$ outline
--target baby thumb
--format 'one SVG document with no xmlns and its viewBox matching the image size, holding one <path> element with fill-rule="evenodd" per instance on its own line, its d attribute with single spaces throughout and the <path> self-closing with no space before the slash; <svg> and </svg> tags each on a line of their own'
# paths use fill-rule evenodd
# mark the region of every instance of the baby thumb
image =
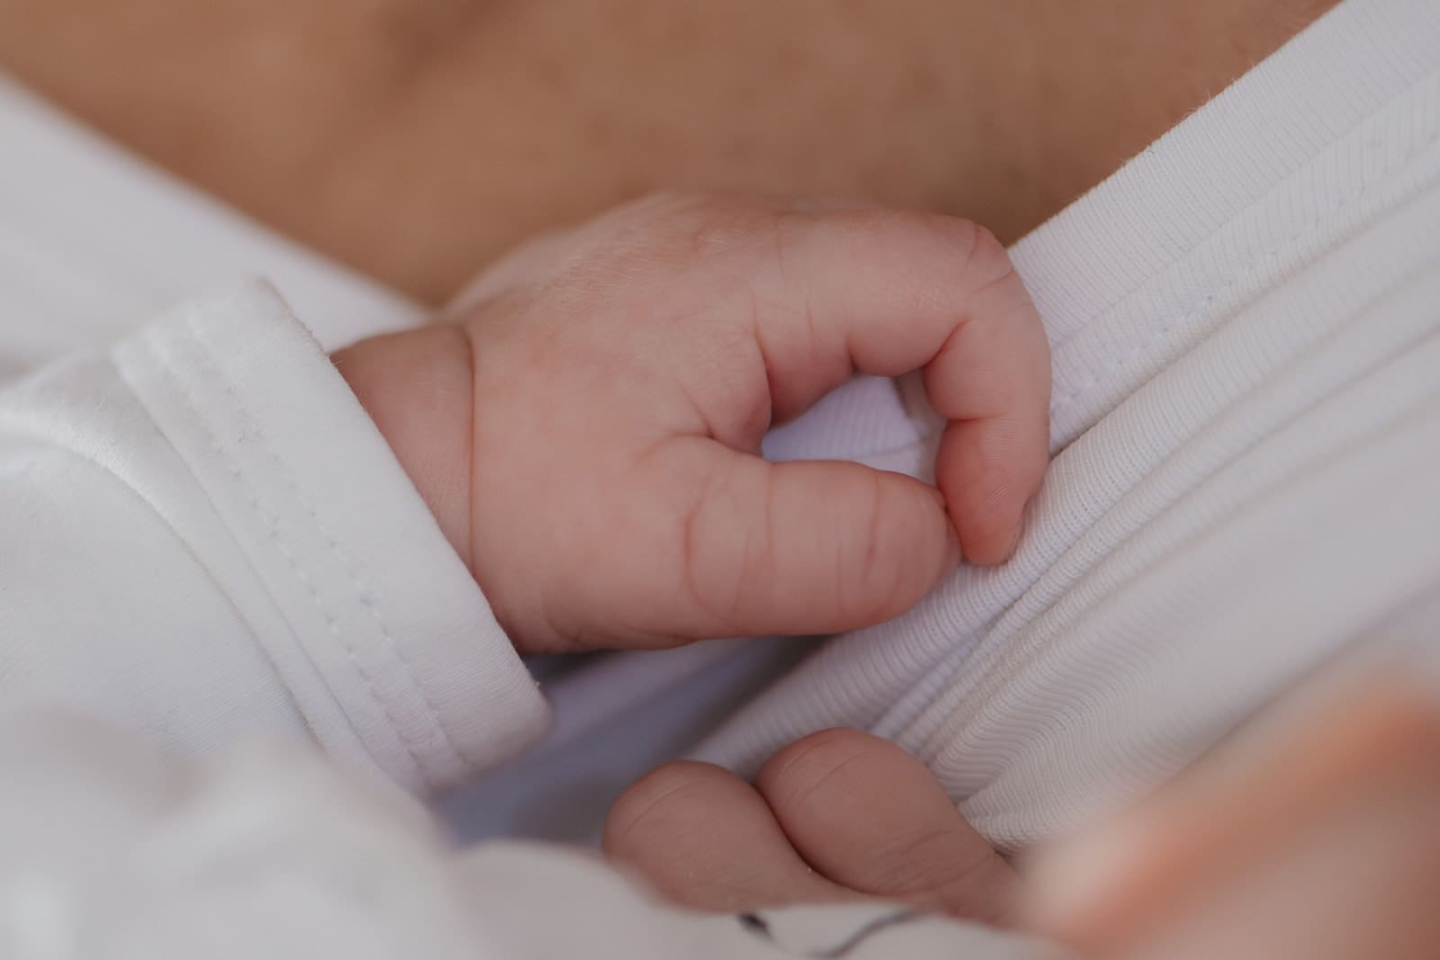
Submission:
<svg viewBox="0 0 1440 960">
<path fill-rule="evenodd" d="M 686 522 L 685 543 L 691 589 L 703 607 L 725 622 L 713 625 L 722 631 L 754 635 L 832 633 L 882 622 L 908 610 L 959 564 L 959 542 L 937 490 L 908 476 L 845 462 L 798 462 L 774 464 L 712 444 L 712 479 Z"/>
</svg>

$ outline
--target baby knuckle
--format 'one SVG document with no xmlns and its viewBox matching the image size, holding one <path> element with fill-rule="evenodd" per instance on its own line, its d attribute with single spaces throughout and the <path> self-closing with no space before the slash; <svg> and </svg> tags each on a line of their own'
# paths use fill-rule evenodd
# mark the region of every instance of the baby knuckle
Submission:
<svg viewBox="0 0 1440 960">
<path fill-rule="evenodd" d="M 977 254 L 983 252 L 990 236 L 986 230 L 971 220 L 933 212 L 877 210 L 868 214 L 872 222 L 871 229 L 890 247 L 913 252 L 927 250 L 940 252 L 948 263 L 971 262 Z"/>
<path fill-rule="evenodd" d="M 864 541 L 854 549 L 841 552 L 836 599 L 846 617 L 853 622 L 875 622 L 896 614 L 909 604 L 917 590 L 928 586 L 930 559 L 917 550 L 917 538 L 928 518 L 916 515 L 915 498 L 903 495 L 888 479 L 877 473 L 874 478 L 874 490 L 869 500 L 867 518 L 855 528 Z"/>
<path fill-rule="evenodd" d="M 613 853 L 629 849 L 644 832 L 638 828 L 664 818 L 670 818 L 691 808 L 708 797 L 717 779 L 727 775 L 719 769 L 708 764 L 689 761 L 680 761 L 664 765 L 652 771 L 630 786 L 613 805 L 607 817 L 604 832 L 604 847 Z"/>
<path fill-rule="evenodd" d="M 990 311 L 996 319 L 1010 321 L 1017 317 L 1036 320 L 1035 329 L 1043 337 L 1043 329 L 1039 324 L 1029 294 L 1020 279 L 1007 249 L 988 229 L 976 226 L 976 238 L 969 254 L 963 274 L 974 298 L 990 304 Z"/>
<path fill-rule="evenodd" d="M 823 791 L 835 773 L 876 748 L 874 738 L 857 730 L 846 728 L 832 728 L 813 733 L 781 749 L 765 763 L 756 778 L 756 783 L 772 803 L 793 812 L 807 804 Z"/>
</svg>

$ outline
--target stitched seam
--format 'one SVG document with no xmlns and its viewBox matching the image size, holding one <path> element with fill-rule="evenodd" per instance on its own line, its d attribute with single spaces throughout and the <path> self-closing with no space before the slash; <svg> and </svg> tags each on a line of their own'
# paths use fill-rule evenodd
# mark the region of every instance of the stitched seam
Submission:
<svg viewBox="0 0 1440 960">
<path fill-rule="evenodd" d="M 1080 384 L 1053 400 L 1051 406 L 1052 416 L 1060 414 L 1102 380 L 1122 369 L 1136 357 L 1197 318 L 1215 301 L 1226 295 L 1242 283 L 1258 275 L 1273 262 L 1310 238 L 1316 228 L 1368 194 L 1373 188 L 1382 187 L 1392 181 L 1399 171 L 1413 160 L 1415 156 L 1435 143 L 1437 135 L 1433 134 L 1414 143 L 1393 165 L 1371 181 L 1361 185 L 1356 191 L 1341 196 L 1338 201 L 1310 217 L 1294 233 L 1253 259 L 1247 258 L 1243 266 L 1219 287 L 1198 300 L 1177 319 L 1152 331 L 1121 356 L 1114 358 Z M 1227 226 L 1237 221 L 1231 220 Z"/>
<path fill-rule="evenodd" d="M 1095 309 L 1085 321 L 1075 324 L 1069 334 L 1060 340 L 1052 341 L 1052 349 L 1057 349 L 1079 336 L 1100 317 L 1114 310 L 1152 282 L 1160 272 L 1193 255 L 1197 249 L 1222 230 L 1248 216 L 1268 199 L 1280 185 L 1292 182 L 1306 171 L 1312 169 L 1326 150 L 1335 145 L 1353 140 L 1360 129 L 1396 104 L 1414 98 L 1416 90 L 1435 81 L 1440 74 L 1432 71 L 1418 78 L 1408 87 L 1370 109 L 1345 131 L 1336 134 L 1317 150 L 1304 157 L 1283 179 L 1235 212 L 1166 264 L 1112 297 L 1102 306 Z M 1142 151 L 1142 155 L 1150 153 L 1158 147 L 1158 142 Z"/>
<path fill-rule="evenodd" d="M 117 470 L 67 441 L 36 433 L 26 425 L 9 424 L 0 415 L 0 425 L 24 429 L 23 437 L 41 446 L 45 452 L 58 451 L 86 466 L 93 468 L 142 505 L 155 520 L 168 531 L 205 574 L 237 618 L 244 621 L 254 635 L 257 643 L 278 671 L 280 666 L 272 651 L 267 648 L 243 610 L 236 605 L 234 598 L 229 596 L 216 572 L 191 542 L 171 523 L 170 519 L 148 493 Z M 115 356 L 113 362 L 127 380 L 130 375 L 130 364 L 121 356 Z M 301 648 L 302 653 L 313 668 L 314 664 L 308 652 Z M 20 476 L 27 476 L 34 470 L 21 468 Z"/>
<path fill-rule="evenodd" d="M 1179 319 L 1154 331 L 1122 356 L 1110 360 L 1104 369 L 1051 401 L 1052 418 L 1062 412 L 1103 379 L 1121 369 L 1136 356 L 1199 316 L 1212 302 L 1257 273 L 1272 260 L 1288 252 L 1288 248 L 1308 238 L 1306 234 L 1362 197 L 1371 189 L 1388 183 L 1399 169 L 1436 141 L 1436 134 L 1425 139 L 1417 142 L 1373 182 L 1363 185 L 1358 192 L 1343 197 L 1328 209 L 1314 216 L 1289 237 L 1261 255 L 1262 259 L 1245 265 L 1254 268 L 1249 270 L 1243 268 L 1219 289 L 1202 298 Z M 920 438 L 874 452 L 868 452 L 853 458 L 860 461 L 897 455 L 922 448 L 936 435 L 932 432 Z M 1132 289 L 1076 329 L 1070 337 L 1052 345 L 1052 349 L 1071 342 L 1104 315 L 1118 309 L 1141 289 L 1144 285 Z M 1253 211 L 1257 205 L 1252 203 L 1206 236 L 1210 241 L 1222 230 L 1228 228 Z M 1167 266 L 1172 269 L 1195 255 L 1198 245 Z M 1429 75 L 1385 106 L 1411 94 L 1415 87 L 1433 78 Z M 1296 174 L 1312 168 L 1315 161 L 1313 157 Z"/>
<path fill-rule="evenodd" d="M 468 762 L 458 750 L 439 721 L 438 712 L 413 676 L 376 602 L 349 556 L 320 521 L 316 509 L 303 494 L 274 449 L 265 433 L 250 414 L 231 381 L 216 364 L 192 314 L 185 321 L 185 330 L 198 349 L 199 361 L 222 387 L 232 406 L 242 419 L 248 434 L 254 436 L 267 459 L 275 466 L 276 472 L 349 578 L 358 602 L 377 626 L 389 652 L 409 676 L 429 719 L 450 759 Z M 186 400 L 196 413 L 212 450 L 221 456 L 229 471 L 245 492 L 247 501 L 269 530 L 270 538 L 309 593 L 328 630 L 362 681 L 370 697 L 391 723 L 407 753 L 423 773 L 429 766 L 423 761 L 424 751 L 398 720 L 390 705 L 377 689 L 374 675 L 361 663 L 354 646 L 339 628 L 339 620 L 325 603 L 318 589 L 294 552 L 284 541 L 279 514 L 265 509 L 232 455 L 221 446 L 202 415 L 194 394 L 181 377 L 174 377 Z"/>
<path fill-rule="evenodd" d="M 314 506 L 301 490 L 270 442 L 268 436 L 251 414 L 229 378 L 214 361 L 201 329 L 192 315 L 186 319 L 187 330 L 201 350 L 201 361 L 215 376 L 251 434 L 257 439 L 262 450 L 297 503 L 301 506 L 313 527 L 320 535 L 349 578 L 357 600 L 379 629 L 386 649 L 410 680 L 425 712 L 425 717 L 439 736 L 440 744 L 450 760 L 474 766 L 478 765 L 461 754 L 440 721 L 439 713 L 414 675 L 384 617 L 375 596 L 361 575 L 358 566 L 322 523 Z M 329 623 L 330 630 L 342 644 L 357 672 L 364 680 L 371 695 L 391 722 L 411 756 L 423 771 L 427 766 L 422 760 L 423 750 L 397 721 L 388 703 L 375 687 L 373 676 L 361 666 L 352 644 L 345 642 L 334 623 Z M 320 603 L 318 592 L 311 588 L 312 596 Z"/>
</svg>

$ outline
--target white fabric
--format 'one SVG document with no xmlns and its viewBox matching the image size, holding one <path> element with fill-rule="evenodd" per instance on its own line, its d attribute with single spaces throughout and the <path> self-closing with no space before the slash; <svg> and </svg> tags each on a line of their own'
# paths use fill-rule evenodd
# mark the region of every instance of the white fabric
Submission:
<svg viewBox="0 0 1440 960">
<path fill-rule="evenodd" d="M 163 308 L 251 276 L 265 276 L 275 283 L 329 351 L 369 335 L 414 325 L 427 315 L 418 305 L 254 223 L 66 119 L 0 72 L 0 296 L 0 378 L 77 349 L 90 349 L 128 331 Z"/>
<path fill-rule="evenodd" d="M 873 727 L 919 753 L 988 836 L 1015 847 L 1064 829 L 1086 813 L 1182 766 L 1257 706 L 1359 642 L 1433 661 L 1440 642 L 1440 507 L 1440 10 L 1427 0 L 1350 0 L 1014 252 L 1050 326 L 1056 358 L 1055 464 L 1018 560 L 1001 571 L 964 571 L 909 616 L 838 640 L 719 732 L 704 753 L 745 769 L 794 736 L 839 722 Z M 7 705 L 77 705 L 183 754 L 210 753 L 245 735 L 313 736 L 332 754 L 417 791 L 450 785 L 515 753 L 542 731 L 546 708 L 458 560 L 319 346 L 266 288 L 248 287 L 176 310 L 102 352 L 57 363 L 0 394 L 0 683 Z M 227 914 L 197 880 L 256 851 L 257 896 L 231 929 L 282 936 L 302 927 L 260 923 L 294 908 L 295 872 L 349 851 L 365 877 L 384 879 L 362 855 L 400 849 L 327 814 L 352 805 L 322 788 L 295 812 L 273 788 L 285 771 L 192 793 L 167 824 L 146 818 L 146 776 L 173 783 L 150 762 L 87 747 L 70 767 L 51 749 L 33 771 L 8 767 L 5 842 L 63 874 L 50 850 L 94 854 L 105 827 L 123 842 L 102 887 L 83 869 L 70 898 L 36 900 L 29 885 L 5 916 L 45 924 L 59 904 L 98 906 L 99 935 L 169 936 L 160 946 L 183 956 Z M 21 189 L 6 189 L 0 251 L 7 316 L 47 318 L 5 329 L 15 367 L 74 344 L 101 312 L 119 322 L 199 283 L 266 263 L 196 256 L 157 238 L 153 263 L 143 224 L 165 187 L 134 208 L 77 186 L 76 225 L 113 210 L 113 234 L 74 227 L 37 246 L 53 222 Z M 595 957 L 603 934 L 624 937 L 613 956 L 786 955 L 728 923 L 660 912 L 611 878 L 576 861 L 502 849 L 478 855 L 472 899 L 444 918 L 449 870 L 410 859 L 422 884 L 384 887 L 427 918 L 489 937 L 488 956 L 544 955 L 579 941 Z M 924 462 L 931 422 L 910 389 L 862 380 L 768 443 L 773 456 L 850 456 L 909 470 Z M 777 936 L 809 951 L 856 927 L 859 908 L 773 918 Z M 381 326 L 415 319 L 404 303 L 369 288 L 330 319 L 334 347 L 368 316 Z M 935 922 L 871 944 L 875 956 L 956 955 L 960 928 Z M 112 257 L 116 276 L 166 278 L 115 300 L 69 281 Z M 170 925 L 127 925 L 147 896 L 180 890 L 207 909 L 160 912 Z M 312 262 L 317 316 L 366 285 Z M 3 169 L 39 176 L 43 161 L 1 137 Z M 263 840 L 278 837 L 313 858 L 267 862 Z M 262 240 L 280 276 L 309 256 Z M 328 910 L 354 889 L 343 882 L 304 903 Z M 49 808 L 25 784 L 73 798 Z M 66 955 L 41 938 L 36 955 Z"/>
<path fill-rule="evenodd" d="M 328 352 L 372 334 L 413 326 L 427 318 L 426 309 L 245 218 L 82 128 L 0 72 L 0 385 L 47 361 L 118 338 L 172 305 L 255 276 L 270 277 Z M 541 746 L 521 762 L 446 802 L 445 810 L 465 836 L 520 835 L 575 840 L 594 839 L 607 806 L 638 776 L 689 749 L 722 717 L 795 660 L 791 643 L 702 645 L 659 654 L 598 656 L 554 670 L 535 664 L 557 720 Z M 537 796 L 575 796 L 572 803 L 536 803 Z"/>
<path fill-rule="evenodd" d="M 29 731 L 0 727 L 0 946 L 6 960 L 251 960 L 511 960 L 583 957 L 598 960 L 761 960 L 842 955 L 850 959 L 1039 960 L 1056 952 L 1033 942 L 880 902 L 801 907 L 742 917 L 689 914 L 664 908 L 589 856 L 555 849 L 494 844 L 461 853 L 448 849 L 422 811 L 394 794 L 378 794 L 340 776 L 301 751 L 246 748 L 186 766 L 162 761 L 135 742 L 90 725 L 51 718 Z"/>
<path fill-rule="evenodd" d="M 964 570 L 908 616 L 838 639 L 735 718 L 699 754 L 746 771 L 796 736 L 832 725 L 864 726 L 895 739 L 929 763 L 980 830 L 1008 847 L 1038 840 L 1184 766 L 1248 713 L 1334 655 L 1362 640 L 1381 619 L 1440 586 L 1440 11 L 1431 0 L 1349 0 L 1013 251 L 1041 307 L 1054 348 L 1053 465 L 1018 557 L 1002 570 Z M 871 380 L 770 440 L 773 455 L 851 457 L 906 471 L 926 460 L 928 421 L 902 396 Z M 1440 621 L 1411 638 L 1420 655 L 1440 649 Z"/>
<path fill-rule="evenodd" d="M 1426 0 L 1348 0 L 1011 252 L 1045 316 L 1056 360 L 1052 450 L 1058 454 L 1018 559 L 1001 571 L 964 570 L 915 611 L 888 624 L 840 638 L 727 722 L 694 755 L 750 773 L 768 754 L 808 732 L 839 724 L 867 728 L 896 740 L 930 764 L 973 822 L 996 843 L 1017 848 L 1060 832 L 1183 767 L 1256 708 L 1345 650 L 1375 648 L 1374 624 L 1439 583 L 1440 509 L 1435 502 L 1436 411 L 1426 405 L 1440 372 L 1433 335 L 1440 322 L 1440 145 L 1440 7 Z M 767 437 L 766 453 L 776 459 L 845 458 L 923 476 L 933 455 L 936 425 L 915 383 L 860 378 L 805 417 Z M 1440 621 L 1411 636 L 1411 656 L 1440 649 Z M 1402 431 L 1414 447 L 1379 443 L 1386 431 Z"/>
<path fill-rule="evenodd" d="M 543 733 L 546 707 L 505 634 L 382 439 L 319 346 L 267 287 L 253 285 L 176 310 L 103 353 L 55 364 L 0 393 L 0 634 L 5 644 L 0 680 L 7 706 L 60 704 L 100 715 L 192 754 L 259 732 L 312 735 L 336 756 L 377 767 L 395 781 L 417 792 L 454 785 L 518 751 Z"/>
<path fill-rule="evenodd" d="M 1349 0 L 1014 252 L 1050 326 L 1056 357 L 1055 463 L 1020 557 L 1003 571 L 964 571 L 910 616 L 840 640 L 726 726 L 702 753 L 743 768 L 805 731 L 844 722 L 891 734 L 928 761 L 988 835 L 1015 846 L 1062 828 L 1114 791 L 1114 772 L 1159 776 L 1185 763 L 1247 712 L 1435 585 L 1434 425 L 1437 129 L 1440 11 L 1424 0 Z M 327 747 L 419 788 L 448 782 L 495 760 L 531 736 L 541 710 L 475 592 L 383 446 L 316 349 L 269 296 L 254 292 L 193 307 L 101 356 L 61 364 L 8 394 L 3 403 L 3 635 L 16 645 L 0 669 L 7 690 L 86 706 L 191 752 L 248 732 L 312 730 Z M 77 175 L 75 223 L 48 247 L 31 243 L 62 222 L 3 176 L 5 210 L 41 211 L 14 221 L 5 250 L 7 316 L 94 319 L 100 298 L 68 313 L 54 298 L 98 263 L 169 278 L 133 301 L 147 308 L 223 261 L 223 243 L 188 261 L 160 216 L 160 180 L 132 208 L 82 187 L 129 162 L 107 154 Z M 930 420 L 908 389 L 860 381 L 768 442 L 773 456 L 849 456 L 912 471 L 924 461 Z M 277 272 L 304 271 L 321 313 L 365 286 L 272 239 L 256 241 Z M 35 177 L 70 160 L 6 149 L 0 162 Z M 7 342 L 55 345 L 73 334 L 7 321 Z M 352 313 L 332 311 L 332 346 L 385 295 L 372 290 Z M 358 656 L 380 690 L 342 669 L 351 621 L 361 626 Z M 88 246 L 95 208 L 115 211 L 115 229 Z M 509 697 L 521 703 L 514 729 L 486 729 Z M 363 590 L 327 546 L 328 536 L 361 564 Z M 129 223 L 156 228 L 156 262 L 134 268 L 147 236 Z M 213 208 L 185 229 L 227 233 Z M 312 436 L 347 437 L 346 449 L 310 450 Z M 490 695 L 474 698 L 478 670 L 496 667 Z M 228 454 L 255 496 L 252 503 L 224 461 Z M 414 320 L 402 303 L 381 325 Z M 157 603 L 157 583 L 185 601 Z M 302 539 L 266 542 L 272 526 Z"/>
</svg>

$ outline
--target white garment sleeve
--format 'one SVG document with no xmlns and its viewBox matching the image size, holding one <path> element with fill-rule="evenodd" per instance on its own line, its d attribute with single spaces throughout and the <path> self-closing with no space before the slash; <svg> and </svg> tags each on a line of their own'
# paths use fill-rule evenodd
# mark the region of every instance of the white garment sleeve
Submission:
<svg viewBox="0 0 1440 960">
<path fill-rule="evenodd" d="M 101 354 L 59 362 L 0 392 L 0 698 L 9 706 L 69 706 L 135 731 L 181 755 L 200 753 L 249 734 L 310 735 L 345 764 L 372 768 L 417 793 L 447 787 L 521 750 L 544 732 L 548 708 L 477 588 L 374 426 L 315 341 L 268 286 L 257 283 L 173 310 Z"/>
</svg>

